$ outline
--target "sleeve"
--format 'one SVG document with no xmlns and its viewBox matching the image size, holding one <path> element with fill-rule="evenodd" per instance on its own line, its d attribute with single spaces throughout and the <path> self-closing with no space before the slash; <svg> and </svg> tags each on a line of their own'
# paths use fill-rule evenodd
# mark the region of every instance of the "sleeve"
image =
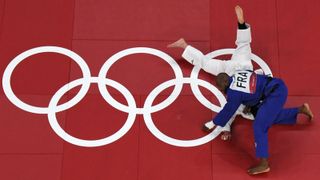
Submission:
<svg viewBox="0 0 320 180">
<path fill-rule="evenodd" d="M 238 113 L 234 113 L 227 123 L 226 124 L 222 129 L 222 131 L 230 131 L 231 130 L 231 126 L 233 122 L 234 121 L 237 114 Z"/>
<path fill-rule="evenodd" d="M 237 92 L 229 92 L 227 96 L 227 102 L 223 108 L 217 115 L 213 120 L 214 124 L 219 126 L 224 127 L 230 119 L 235 113 L 239 107 L 241 103 L 241 94 L 240 94 Z"/>
<path fill-rule="evenodd" d="M 204 55 L 202 52 L 195 48 L 189 45 L 189 46 L 186 47 L 182 55 L 182 57 L 190 63 L 201 68 L 202 69 L 207 72 L 214 75 L 218 75 L 220 73 L 225 72 L 225 61 L 217 59 L 212 59 Z"/>
</svg>

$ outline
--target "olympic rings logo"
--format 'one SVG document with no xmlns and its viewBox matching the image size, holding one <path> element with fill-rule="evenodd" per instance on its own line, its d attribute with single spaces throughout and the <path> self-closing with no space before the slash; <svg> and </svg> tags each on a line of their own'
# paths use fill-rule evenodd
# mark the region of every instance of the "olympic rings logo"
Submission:
<svg viewBox="0 0 320 180">
<path fill-rule="evenodd" d="M 70 50 L 61 47 L 53 46 L 41 46 L 26 51 L 18 55 L 9 63 L 4 72 L 2 82 L 4 92 L 7 97 L 14 105 L 27 112 L 38 114 L 46 114 L 50 125 L 56 134 L 64 140 L 72 144 L 85 147 L 95 147 L 107 145 L 119 139 L 128 132 L 134 123 L 137 114 L 143 115 L 147 127 L 153 135 L 162 141 L 173 146 L 186 147 L 192 147 L 204 144 L 212 140 L 219 135 L 221 129 L 217 128 L 209 134 L 200 138 L 192 140 L 181 140 L 170 137 L 160 131 L 153 122 L 151 114 L 167 107 L 176 100 L 180 93 L 184 84 L 190 84 L 193 93 L 199 102 L 206 107 L 215 112 L 219 112 L 226 102 L 226 100 L 222 93 L 213 85 L 198 78 L 200 67 L 194 67 L 190 77 L 183 77 L 182 71 L 174 59 L 167 54 L 159 50 L 145 47 L 136 47 L 123 50 L 113 55 L 105 62 L 100 70 L 98 77 L 92 77 L 88 66 L 82 57 Z M 15 68 L 23 61 L 27 58 L 33 55 L 48 52 L 62 54 L 74 60 L 79 66 L 82 72 L 83 77 L 70 82 L 62 87 L 54 94 L 49 103 L 48 107 L 39 107 L 27 104 L 19 99 L 14 93 L 11 86 L 11 76 Z M 72 107 L 82 100 L 88 91 L 92 83 L 97 83 L 100 92 L 105 101 L 113 107 L 123 112 L 129 113 L 127 119 L 124 125 L 115 133 L 105 138 L 94 140 L 90 140 L 80 139 L 69 134 L 59 125 L 56 117 L 56 113 L 66 110 Z M 170 65 L 174 72 L 175 78 L 164 82 L 159 85 L 148 95 L 144 104 L 143 108 L 137 108 L 136 103 L 133 96 L 128 89 L 119 83 L 106 77 L 107 73 L 111 66 L 122 58 L 129 55 L 143 53 L 156 56 L 164 60 Z M 81 88 L 77 95 L 67 102 L 58 105 L 60 98 L 71 89 L 81 85 Z M 114 88 L 120 92 L 126 99 L 128 105 L 122 104 L 114 99 L 107 90 L 106 85 Z M 207 89 L 216 96 L 221 106 L 215 105 L 205 98 L 199 89 L 199 85 Z M 164 90 L 174 85 L 174 91 L 162 102 L 156 105 L 152 105 L 156 97 Z M 271 74 L 271 71 L 267 64 L 258 56 L 252 54 L 252 60 L 256 62 L 263 70 L 267 74 Z M 206 55 L 211 58 L 227 54 L 232 54 L 235 49 L 220 49 Z"/>
</svg>

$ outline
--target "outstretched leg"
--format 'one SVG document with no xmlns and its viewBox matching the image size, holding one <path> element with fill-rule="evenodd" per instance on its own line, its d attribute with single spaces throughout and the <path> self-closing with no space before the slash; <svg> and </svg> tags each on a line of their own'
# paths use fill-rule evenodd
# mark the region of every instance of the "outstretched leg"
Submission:
<svg viewBox="0 0 320 180">
<path fill-rule="evenodd" d="M 238 25 L 237 38 L 236 42 L 237 46 L 237 48 L 233 54 L 232 59 L 229 61 L 225 61 L 220 65 L 222 66 L 224 71 L 221 71 L 231 75 L 233 75 L 235 71 L 240 70 L 253 70 L 253 68 L 250 57 L 251 57 L 251 50 L 250 46 L 251 38 L 250 28 L 249 27 L 245 22 L 242 9 L 239 5 L 235 7 L 235 12 L 237 19 Z M 241 114 L 244 118 L 250 119 L 254 119 L 253 115 L 251 113 L 247 114 L 242 113 L 244 107 L 243 105 L 239 107 L 239 108 L 235 115 L 232 117 L 226 126 L 222 128 L 223 133 L 222 131 L 221 139 L 226 140 L 227 140 L 231 139 L 231 135 L 230 128 L 232 122 L 237 114 Z M 209 122 L 205 123 L 203 127 L 203 130 L 207 132 L 212 130 L 213 128 L 213 123 L 209 121 Z"/>
<path fill-rule="evenodd" d="M 277 116 L 274 118 L 274 116 L 277 112 L 275 108 L 279 107 L 279 101 L 277 97 L 271 99 L 262 107 L 259 110 L 256 121 L 254 123 L 254 130 L 257 149 L 257 156 L 261 158 L 259 165 L 256 166 L 248 170 L 249 175 L 253 175 L 268 172 L 270 171 L 270 167 L 269 167 L 267 158 L 268 156 L 267 149 L 268 145 L 267 134 L 269 128 L 271 124 L 266 124 L 260 119 L 264 119 L 266 115 L 270 119 L 274 119 L 272 123 L 273 124 L 295 124 L 297 119 L 297 114 L 303 114 L 309 117 L 310 121 L 314 118 L 313 114 L 308 104 L 306 102 L 301 106 L 297 108 L 293 108 L 281 109 Z M 273 112 L 268 111 L 268 109 L 273 110 Z"/>
<path fill-rule="evenodd" d="M 251 41 L 251 30 L 250 25 L 245 22 L 244 15 L 242 8 L 240 6 L 236 6 L 235 8 L 235 12 L 237 19 L 238 23 L 238 27 L 236 41 L 236 47 L 234 52 L 233 53 L 230 61 L 226 62 L 226 72 L 233 72 L 240 70 L 253 70 L 253 66 L 251 60 L 251 49 L 250 45 Z"/>
<path fill-rule="evenodd" d="M 278 115 L 276 119 L 273 123 L 274 124 L 296 124 L 297 120 L 297 116 L 298 114 L 302 114 L 306 115 L 309 119 L 310 121 L 312 120 L 314 116 L 311 110 L 309 105 L 306 103 L 305 103 L 299 107 L 294 108 L 290 108 L 282 109 Z"/>
<path fill-rule="evenodd" d="M 166 46 L 169 48 L 179 48 L 186 49 L 186 48 L 188 45 L 186 41 L 182 38 L 180 38 L 180 39 Z"/>
</svg>

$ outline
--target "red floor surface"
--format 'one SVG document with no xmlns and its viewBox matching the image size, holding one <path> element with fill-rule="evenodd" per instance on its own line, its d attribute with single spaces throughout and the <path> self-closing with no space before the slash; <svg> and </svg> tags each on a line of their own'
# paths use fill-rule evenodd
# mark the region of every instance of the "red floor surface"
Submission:
<svg viewBox="0 0 320 180">
<path fill-rule="evenodd" d="M 289 97 L 286 106 L 290 107 L 309 102 L 315 114 L 315 121 L 311 124 L 302 123 L 294 126 L 273 126 L 269 132 L 271 172 L 257 177 L 248 176 L 245 170 L 255 162 L 252 122 L 238 117 L 233 127 L 233 139 L 229 142 L 222 142 L 219 137 L 205 144 L 194 147 L 177 147 L 160 141 L 148 129 L 142 115 L 137 115 L 131 128 L 123 137 L 113 143 L 98 147 L 79 147 L 63 140 L 50 128 L 47 115 L 30 113 L 20 109 L 10 102 L 4 93 L 1 82 L 0 99 L 0 138 L 1 142 L 0 155 L 0 180 L 87 180 L 124 179 L 129 180 L 203 180 L 268 178 L 273 179 L 319 179 L 320 165 L 320 125 L 319 121 L 320 95 L 320 81 L 318 77 L 320 66 L 317 47 L 320 41 L 319 24 L 320 0 L 230 0 L 226 1 L 218 0 L 113 0 L 0 0 L 0 70 L 1 78 L 6 67 L 18 54 L 35 47 L 48 45 L 59 46 L 72 50 L 81 56 L 89 66 L 92 76 L 98 76 L 101 67 L 108 58 L 125 49 L 135 47 L 148 47 L 158 49 L 174 58 L 182 70 L 184 76 L 189 77 L 193 67 L 180 58 L 181 50 L 165 48 L 168 43 L 183 37 L 194 46 L 207 53 L 217 49 L 234 47 L 236 23 L 233 7 L 238 4 L 244 8 L 246 21 L 252 25 L 252 51 L 266 61 L 276 76 L 284 79 L 289 89 Z M 12 88 L 19 98 L 28 104 L 47 107 L 52 96 L 64 85 L 82 76 L 79 66 L 65 56 L 54 53 L 43 53 L 29 57 L 16 67 L 11 78 Z M 126 121 L 128 114 L 113 108 L 101 97 L 96 84 L 92 84 L 89 92 L 80 102 L 70 109 L 57 113 L 59 123 L 65 131 L 76 137 L 86 139 L 98 139 L 109 136 L 118 131 Z M 112 66 L 107 74 L 108 78 L 117 81 L 130 91 L 138 107 L 142 108 L 150 92 L 161 83 L 174 78 L 174 72 L 169 65 L 158 57 L 148 54 L 134 54 L 123 58 Z M 205 135 L 200 129 L 201 125 L 216 114 L 202 105 L 194 96 L 189 85 L 184 85 L 183 91 L 171 105 L 160 111 L 151 114 L 155 124 L 159 130 L 173 138 L 189 140 L 201 137 Z M 117 90 L 109 88 L 114 98 L 127 106 L 125 98 Z M 65 102 L 75 96 L 79 89 L 78 87 L 67 93 L 59 103 Z M 173 88 L 171 87 L 156 98 L 156 104 L 167 98 Z M 214 95 L 204 88 L 201 89 L 205 97 L 216 103 Z M 213 77 L 201 71 L 199 78 L 209 82 L 213 82 Z M 302 121 L 306 118 L 298 116 Z"/>
</svg>

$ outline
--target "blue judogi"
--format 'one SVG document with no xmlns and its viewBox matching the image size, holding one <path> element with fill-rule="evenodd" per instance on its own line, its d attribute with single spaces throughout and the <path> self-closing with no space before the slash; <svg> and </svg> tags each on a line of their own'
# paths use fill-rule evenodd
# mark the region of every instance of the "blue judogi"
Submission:
<svg viewBox="0 0 320 180">
<path fill-rule="evenodd" d="M 269 127 L 273 124 L 295 124 L 296 122 L 298 112 L 298 108 L 292 108 L 282 109 L 286 101 L 288 92 L 287 87 L 281 79 L 273 78 L 263 75 L 258 75 L 249 71 L 238 71 L 229 79 L 230 85 L 226 90 L 227 98 L 227 102 L 223 108 L 213 120 L 214 124 L 218 125 L 222 127 L 225 125 L 241 104 L 252 107 L 258 107 L 258 108 L 253 125 L 254 131 L 254 135 L 256 146 L 256 156 L 262 158 L 268 158 L 268 135 L 267 135 Z"/>
</svg>

